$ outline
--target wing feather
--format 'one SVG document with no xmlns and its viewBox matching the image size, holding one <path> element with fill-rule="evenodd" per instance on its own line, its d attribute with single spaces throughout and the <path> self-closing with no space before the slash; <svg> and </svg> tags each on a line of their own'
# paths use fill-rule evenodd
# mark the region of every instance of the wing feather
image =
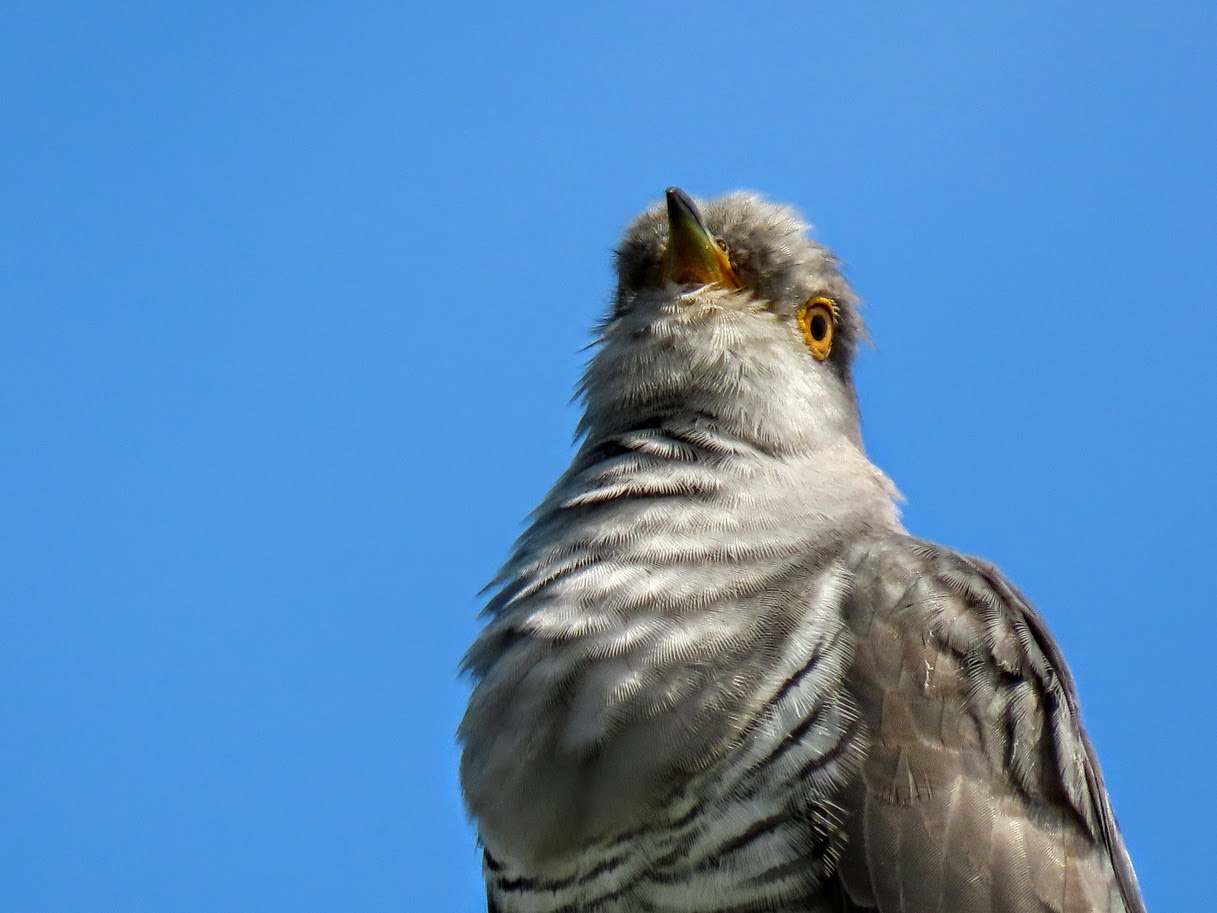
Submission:
<svg viewBox="0 0 1217 913">
<path fill-rule="evenodd" d="M 1132 867 L 1115 821 L 1092 746 L 1082 728 L 1074 683 L 1046 624 L 1025 599 L 990 565 L 917 540 L 895 537 L 870 548 L 856 564 L 854 589 L 844 609 L 857 646 L 848 682 L 867 730 L 868 748 L 862 771 L 846 794 L 848 842 L 838 870 L 844 892 L 858 908 L 893 913 L 1146 913 Z"/>
</svg>

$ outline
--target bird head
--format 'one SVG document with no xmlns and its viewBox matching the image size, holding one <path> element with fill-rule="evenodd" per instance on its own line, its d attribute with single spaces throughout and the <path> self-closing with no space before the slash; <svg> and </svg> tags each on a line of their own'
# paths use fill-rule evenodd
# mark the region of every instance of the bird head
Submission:
<svg viewBox="0 0 1217 913">
<path fill-rule="evenodd" d="M 792 210 L 740 192 L 699 204 L 678 188 L 669 188 L 664 201 L 640 215 L 628 229 L 616 253 L 618 282 L 613 308 L 600 329 L 598 347 L 581 386 L 587 409 L 581 430 L 590 437 L 609 435 L 677 413 L 696 415 L 720 431 L 772 452 L 807 451 L 826 441 L 859 443 L 859 421 L 849 365 L 863 331 L 855 297 L 832 254 L 807 236 L 808 227 Z"/>
</svg>

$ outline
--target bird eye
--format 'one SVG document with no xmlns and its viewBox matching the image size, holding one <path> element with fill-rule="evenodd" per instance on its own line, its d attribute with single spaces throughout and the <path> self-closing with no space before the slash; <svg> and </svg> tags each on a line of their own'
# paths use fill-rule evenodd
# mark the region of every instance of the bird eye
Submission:
<svg viewBox="0 0 1217 913">
<path fill-rule="evenodd" d="M 822 361 L 828 357 L 831 351 L 838 311 L 836 304 L 832 299 L 816 295 L 800 306 L 796 314 L 796 319 L 805 341 L 815 358 Z"/>
<path fill-rule="evenodd" d="M 726 242 L 721 238 L 716 237 L 715 240 L 716 245 L 725 253 L 729 255 L 730 251 Z"/>
</svg>

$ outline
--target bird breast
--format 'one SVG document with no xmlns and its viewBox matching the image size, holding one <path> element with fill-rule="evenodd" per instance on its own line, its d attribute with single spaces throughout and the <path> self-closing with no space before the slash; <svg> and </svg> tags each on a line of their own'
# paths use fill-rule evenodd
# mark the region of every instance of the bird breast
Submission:
<svg viewBox="0 0 1217 913">
<path fill-rule="evenodd" d="M 575 463 L 542 506 L 498 580 L 501 588 L 487 609 L 494 617 L 472 648 L 466 664 L 479 676 L 462 728 L 462 786 L 490 854 L 539 866 L 568 864 L 570 851 L 632 828 L 733 752 L 748 721 L 755 722 L 781 682 L 840 637 L 839 602 L 844 580 L 836 562 L 850 531 L 895 522 L 872 509 L 878 489 L 890 505 L 883 477 L 855 474 L 865 492 L 833 485 L 820 458 L 704 457 L 709 441 L 666 431 L 643 446 L 629 446 L 609 458 Z M 798 693 L 800 718 L 820 696 Z M 672 459 L 681 448 L 701 448 L 698 459 Z"/>
</svg>

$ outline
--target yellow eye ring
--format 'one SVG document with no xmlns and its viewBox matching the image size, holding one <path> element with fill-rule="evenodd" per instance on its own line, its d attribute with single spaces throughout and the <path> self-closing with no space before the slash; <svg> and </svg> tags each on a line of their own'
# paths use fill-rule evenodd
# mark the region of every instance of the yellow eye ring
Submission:
<svg viewBox="0 0 1217 913">
<path fill-rule="evenodd" d="M 796 319 L 800 330 L 807 345 L 815 358 L 822 361 L 830 356 L 838 313 L 837 305 L 831 298 L 816 296 L 803 303 L 796 312 Z"/>
</svg>

